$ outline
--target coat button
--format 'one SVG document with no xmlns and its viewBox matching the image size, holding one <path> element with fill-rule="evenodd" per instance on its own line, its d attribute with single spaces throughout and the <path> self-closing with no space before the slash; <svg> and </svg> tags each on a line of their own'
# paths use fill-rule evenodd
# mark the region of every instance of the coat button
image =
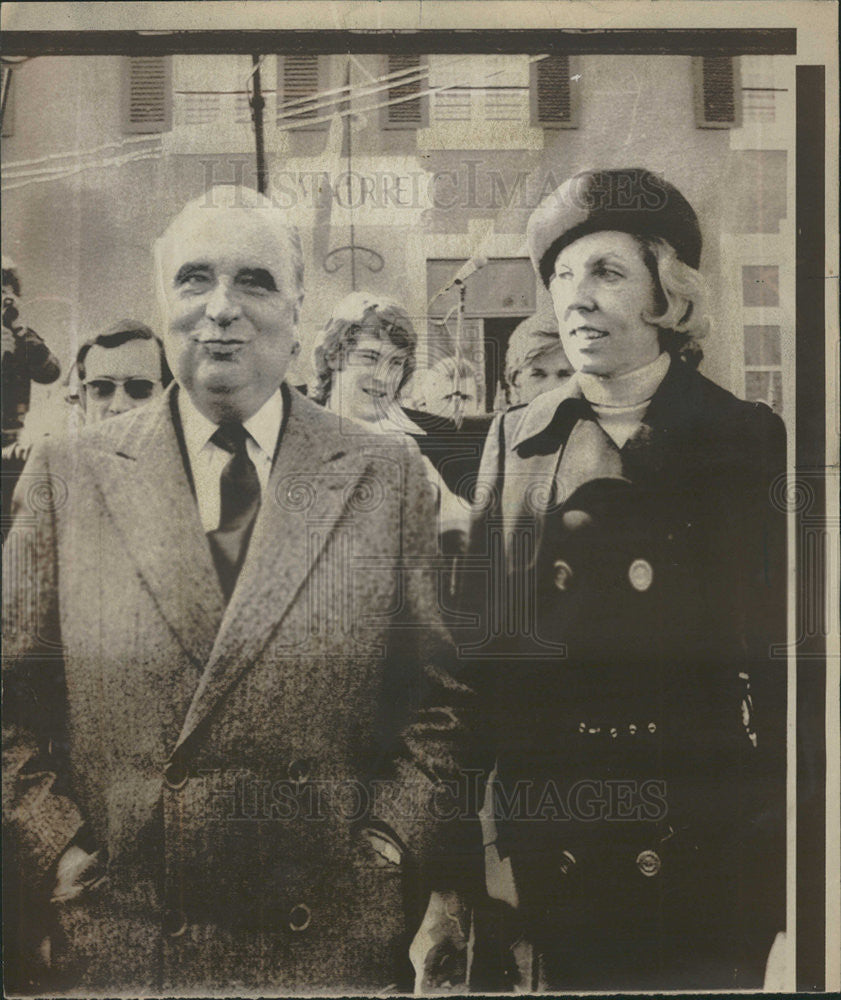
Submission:
<svg viewBox="0 0 841 1000">
<path fill-rule="evenodd" d="M 570 851 L 566 850 L 562 852 L 562 853 L 559 863 L 559 869 L 561 874 L 565 877 L 569 877 L 571 874 L 577 863 L 575 856 Z"/>
<path fill-rule="evenodd" d="M 557 589 L 562 591 L 566 590 L 570 587 L 574 576 L 572 568 L 568 563 L 563 560 L 557 560 L 554 564 L 554 583 Z"/>
<path fill-rule="evenodd" d="M 648 877 L 656 876 L 660 871 L 662 863 L 658 854 L 652 850 L 645 850 L 640 852 L 636 859 L 636 865 L 643 876 Z"/>
<path fill-rule="evenodd" d="M 653 580 L 653 568 L 647 560 L 643 559 L 636 559 L 631 564 L 628 571 L 628 577 L 631 585 L 637 592 L 645 592 L 651 587 Z"/>
<path fill-rule="evenodd" d="M 164 911 L 162 922 L 162 928 L 165 935 L 171 938 L 177 938 L 184 934 L 187 927 L 187 922 L 185 914 L 181 909 L 175 908 L 169 908 Z"/>
<path fill-rule="evenodd" d="M 300 903 L 291 908 L 289 912 L 289 928 L 294 932 L 301 932 L 305 930 L 309 927 L 311 920 L 311 912 L 309 908 L 306 904 Z"/>
<path fill-rule="evenodd" d="M 633 723 L 630 723 L 628 727 L 629 734 L 633 736 L 637 733 L 637 725 Z"/>
<path fill-rule="evenodd" d="M 166 762 L 163 772 L 164 780 L 167 787 L 173 790 L 179 790 L 185 786 L 189 778 L 189 774 L 186 763 L 179 757 Z"/>
<path fill-rule="evenodd" d="M 578 510 L 566 511 L 562 516 L 562 523 L 565 529 L 571 531 L 578 531 L 588 527 L 593 523 L 592 517 L 584 511 Z"/>
</svg>

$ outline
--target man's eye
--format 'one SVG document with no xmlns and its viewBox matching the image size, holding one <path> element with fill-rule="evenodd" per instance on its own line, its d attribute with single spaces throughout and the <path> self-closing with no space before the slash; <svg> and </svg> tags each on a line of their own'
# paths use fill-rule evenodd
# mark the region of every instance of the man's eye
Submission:
<svg viewBox="0 0 841 1000">
<path fill-rule="evenodd" d="M 623 276 L 622 272 L 606 266 L 603 266 L 596 269 L 596 273 L 597 275 L 610 281 L 614 281 L 622 278 Z"/>
<path fill-rule="evenodd" d="M 249 290 L 270 291 L 277 291 L 277 287 L 273 277 L 268 270 L 260 268 L 249 269 L 240 270 L 236 276 L 236 281 L 237 285 Z"/>
<path fill-rule="evenodd" d="M 554 278 L 561 280 L 568 279 L 572 277 L 572 271 L 567 269 L 567 270 L 560 271 L 555 273 Z"/>
<path fill-rule="evenodd" d="M 206 286 L 211 280 L 210 274 L 206 271 L 187 269 L 181 269 L 176 276 L 174 283 L 176 287 L 197 288 Z"/>
</svg>

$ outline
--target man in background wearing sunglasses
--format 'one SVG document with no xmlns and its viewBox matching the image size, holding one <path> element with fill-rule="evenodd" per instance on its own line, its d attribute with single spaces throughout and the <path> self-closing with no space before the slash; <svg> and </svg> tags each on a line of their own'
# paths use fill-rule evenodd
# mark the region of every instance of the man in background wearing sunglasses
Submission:
<svg viewBox="0 0 841 1000">
<path fill-rule="evenodd" d="M 165 360 L 162 341 L 146 326 L 132 319 L 125 319 L 84 343 L 77 353 L 76 364 L 79 380 L 79 401 L 85 416 L 85 424 L 93 424 L 140 406 L 161 393 L 172 377 Z"/>
</svg>

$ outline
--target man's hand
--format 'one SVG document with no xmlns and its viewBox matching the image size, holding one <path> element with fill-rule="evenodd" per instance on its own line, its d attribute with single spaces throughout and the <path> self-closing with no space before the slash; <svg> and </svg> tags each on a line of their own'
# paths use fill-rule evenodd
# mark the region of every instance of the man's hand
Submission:
<svg viewBox="0 0 841 1000">
<path fill-rule="evenodd" d="M 460 896 L 454 893 L 432 892 L 425 916 L 409 950 L 409 956 L 415 971 L 415 995 L 426 995 L 434 993 L 464 992 L 467 987 L 468 940 L 470 931 L 470 913 Z"/>
<path fill-rule="evenodd" d="M 70 845 L 58 861 L 57 878 L 51 901 L 55 903 L 67 903 L 103 880 L 104 876 L 98 851 L 93 854 L 89 854 L 77 845 Z"/>
</svg>

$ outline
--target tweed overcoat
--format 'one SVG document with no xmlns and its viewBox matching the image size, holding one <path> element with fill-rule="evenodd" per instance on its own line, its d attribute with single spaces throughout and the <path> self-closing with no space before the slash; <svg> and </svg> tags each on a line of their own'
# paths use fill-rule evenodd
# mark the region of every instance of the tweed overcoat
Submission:
<svg viewBox="0 0 841 1000">
<path fill-rule="evenodd" d="M 785 440 L 782 422 L 764 405 L 744 402 L 674 360 L 635 434 L 620 450 L 597 424 L 575 381 L 503 416 L 490 431 L 479 477 L 478 504 L 464 576 L 464 607 L 476 613 L 481 635 L 462 650 L 472 656 L 497 758 L 497 845 L 501 858 L 510 858 L 526 930 L 543 956 L 543 980 L 551 989 L 672 989 L 759 986 L 773 935 L 784 927 L 785 705 Z"/>
<path fill-rule="evenodd" d="M 370 435 L 284 388 L 286 422 L 243 568 L 229 603 L 225 606 L 179 444 L 172 389 L 161 400 L 87 430 L 72 442 L 49 441 L 32 456 L 16 491 L 17 515 L 5 548 L 6 611 L 4 768 L 7 869 L 16 878 L 20 912 L 6 915 L 9 924 L 37 914 L 34 934 L 50 936 L 52 986 L 89 995 L 113 991 L 211 994 L 369 991 L 393 984 L 406 947 L 407 875 L 443 852 L 442 819 L 453 811 L 434 806 L 442 781 L 453 774 L 465 729 L 457 708 L 469 693 L 447 673 L 451 648 L 440 625 L 432 560 L 436 553 L 434 501 L 412 442 L 390 443 Z M 57 858 L 74 841 L 106 858 L 105 878 L 73 901 L 35 909 L 54 884 Z M 362 824 L 384 831 L 403 851 L 403 865 L 386 864 L 355 831 Z"/>
</svg>

